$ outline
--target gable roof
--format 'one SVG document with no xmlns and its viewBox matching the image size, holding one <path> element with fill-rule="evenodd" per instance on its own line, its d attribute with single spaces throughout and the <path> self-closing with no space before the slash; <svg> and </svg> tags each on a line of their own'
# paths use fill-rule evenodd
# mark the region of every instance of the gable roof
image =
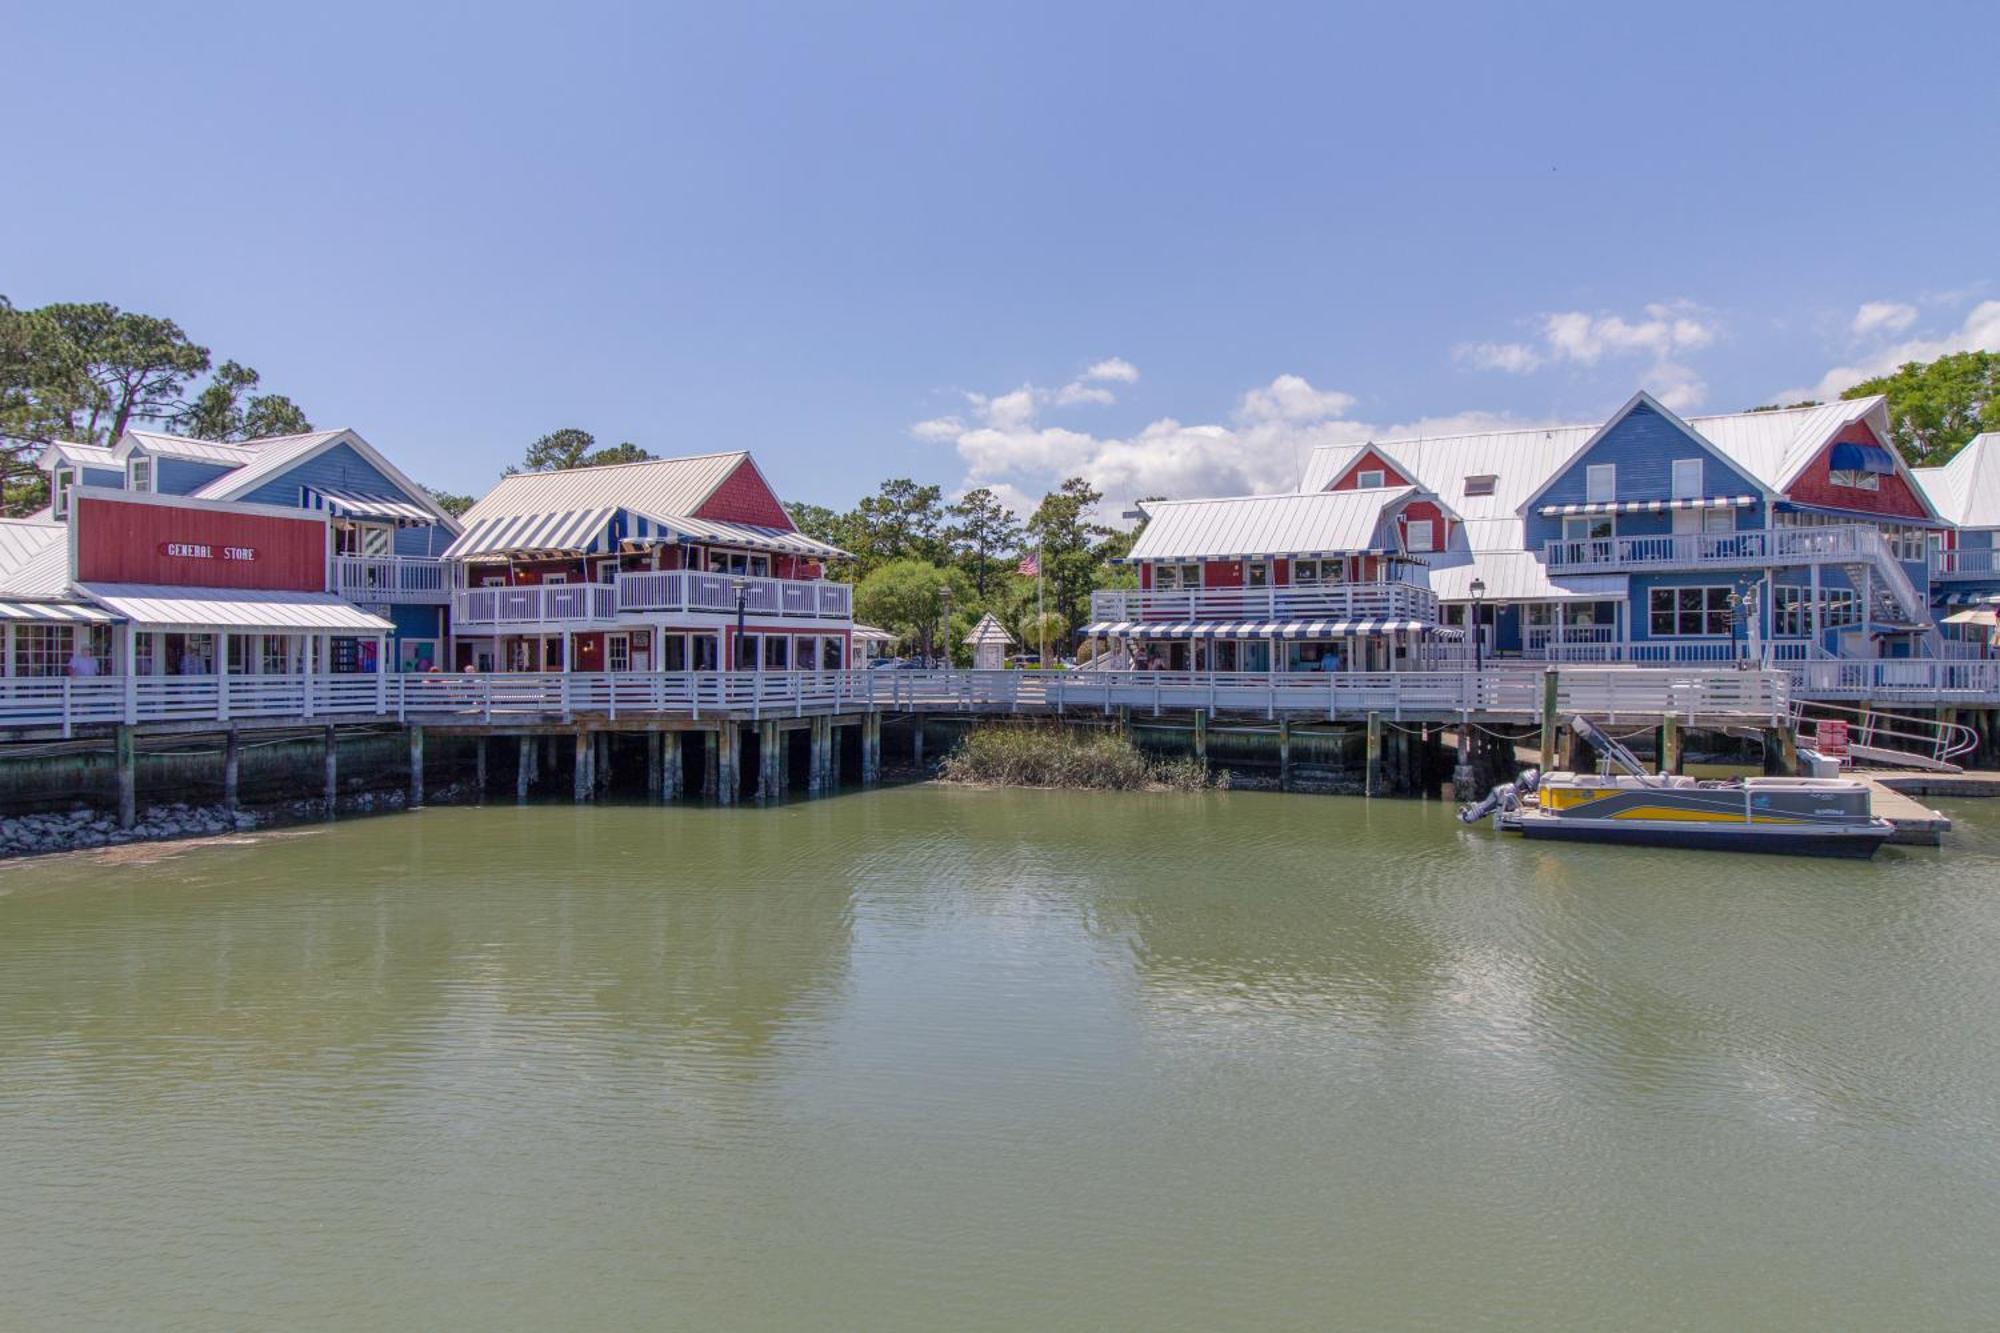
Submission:
<svg viewBox="0 0 2000 1333">
<path fill-rule="evenodd" d="M 1964 444 L 1943 466 L 1911 469 L 1921 491 L 1941 518 L 1965 528 L 2000 528 L 2000 431 L 1985 432 Z"/>
<path fill-rule="evenodd" d="M 460 531 L 458 522 L 442 510 L 424 487 L 410 479 L 350 427 L 334 430 L 267 438 L 247 443 L 255 447 L 255 456 L 250 462 L 199 487 L 192 493 L 195 498 L 225 501 L 237 499 L 281 473 L 345 443 L 408 498 L 427 512 L 436 523 L 454 532 Z"/>
<path fill-rule="evenodd" d="M 1014 642 L 1013 638 L 991 612 L 984 614 L 962 641 L 969 645 L 993 644 L 1010 645 Z"/>
<path fill-rule="evenodd" d="M 1551 472 L 1523 501 L 1520 508 L 1524 513 L 1564 475 L 1577 457 L 1585 455 L 1624 421 L 1643 408 L 1653 412 L 1675 428 L 1692 443 L 1733 470 L 1744 470 L 1739 462 L 1644 390 L 1639 390 L 1589 436 L 1565 464 Z M 1768 499 L 1771 487 L 1763 477 L 1751 469 L 1750 478 L 1766 488 Z"/>
<path fill-rule="evenodd" d="M 1150 520 L 1138 536 L 1127 559 L 1133 561 L 1169 559 L 1228 559 L 1244 557 L 1333 554 L 1377 549 L 1384 544 L 1383 521 L 1391 510 L 1413 497 L 1436 498 L 1415 486 L 1394 487 L 1149 503 L 1145 508 Z"/>
<path fill-rule="evenodd" d="M 59 463 L 109 470 L 122 470 L 123 466 L 112 447 L 86 443 L 56 440 L 49 442 L 38 458 L 38 466 L 47 469 Z"/>
<path fill-rule="evenodd" d="M 68 526 L 61 523 L 24 520 L 0 520 L 0 595 L 19 598 L 57 598 L 70 595 L 68 544 Z"/>
<path fill-rule="evenodd" d="M 151 456 L 239 467 L 254 461 L 257 449 L 251 445 L 197 439 L 159 432 L 128 429 L 115 446 L 115 455 L 121 465 L 136 450 L 142 449 Z"/>
<path fill-rule="evenodd" d="M 462 517 L 468 525 L 493 518 L 598 508 L 626 508 L 662 518 L 690 517 L 749 456 L 747 450 L 543 472 L 523 472 L 506 475 Z"/>
</svg>

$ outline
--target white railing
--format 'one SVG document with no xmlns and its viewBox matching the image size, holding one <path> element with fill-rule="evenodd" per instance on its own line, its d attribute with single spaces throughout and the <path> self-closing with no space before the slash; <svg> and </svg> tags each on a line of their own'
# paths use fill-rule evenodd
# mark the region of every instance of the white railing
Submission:
<svg viewBox="0 0 2000 1333">
<path fill-rule="evenodd" d="M 1862 525 L 1830 525 L 1700 533 L 1680 533 L 1581 539 L 1558 539 L 1545 542 L 1544 557 L 1551 570 L 1640 567 L 1675 568 L 1780 565 L 1869 560 L 1890 555 L 1878 529 Z"/>
<path fill-rule="evenodd" d="M 450 580 L 443 560 L 431 557 L 403 557 L 335 556 L 332 562 L 332 591 L 354 602 L 365 604 L 408 603 L 440 604 L 450 600 Z"/>
<path fill-rule="evenodd" d="M 1996 556 L 2000 556 L 2000 550 L 1989 548 L 1980 549 L 1966 548 L 1947 550 L 1933 548 L 1930 555 L 1931 574 L 1935 578 L 1979 578 L 2000 575 L 2000 563 L 1996 563 Z"/>
<path fill-rule="evenodd" d="M 617 578 L 618 606 L 621 611 L 698 611 L 735 614 L 738 576 L 690 571 L 621 572 Z M 741 577 L 744 614 L 762 618 L 779 617 L 850 619 L 851 615 L 851 585 L 826 581 Z"/>
<path fill-rule="evenodd" d="M 1795 693 L 1808 698 L 1843 698 L 1943 704 L 2000 702 L 2000 660 L 1862 659 L 1813 661 L 1791 664 L 1789 668 Z"/>
<path fill-rule="evenodd" d="M 569 622 L 608 621 L 616 616 L 616 589 L 609 584 L 581 583 L 466 589 L 457 590 L 452 599 L 454 624 L 457 628 L 519 626 Z"/>
<path fill-rule="evenodd" d="M 1239 619 L 1359 619 L 1391 617 L 1435 621 L 1438 599 L 1428 587 L 1405 582 L 1357 582 L 1256 588 L 1213 588 L 1189 591 L 1121 590 L 1093 592 L 1090 617 L 1095 621 L 1150 622 Z"/>
<path fill-rule="evenodd" d="M 384 718 L 487 723 L 515 718 L 725 713 L 757 717 L 846 708 L 981 711 L 1202 708 L 1349 718 L 1372 711 L 1432 717 L 1485 712 L 1540 715 L 1545 673 L 1516 668 L 1403 672 L 1277 673 L 926 671 L 894 670 L 462 674 L 0 679 L 0 729 L 59 729 L 67 736 L 77 726 L 134 723 Z M 1561 709 L 1599 714 L 1720 714 L 1766 717 L 1785 708 L 1792 677 L 1782 671 L 1568 667 L 1558 670 Z"/>
</svg>

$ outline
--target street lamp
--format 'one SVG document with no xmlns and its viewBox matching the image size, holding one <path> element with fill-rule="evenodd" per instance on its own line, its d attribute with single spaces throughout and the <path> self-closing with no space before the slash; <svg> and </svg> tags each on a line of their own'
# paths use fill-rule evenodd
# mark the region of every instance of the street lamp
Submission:
<svg viewBox="0 0 2000 1333">
<path fill-rule="evenodd" d="M 1473 636 L 1475 651 L 1475 673 L 1483 672 L 1483 601 L 1486 591 L 1486 585 L 1482 579 L 1476 577 L 1470 582 L 1469 589 L 1472 600 L 1472 617 L 1471 632 Z"/>
<path fill-rule="evenodd" d="M 732 580 L 736 617 L 736 654 L 740 664 L 744 651 L 747 580 L 739 576 Z M 754 669 L 756 664 L 753 659 L 751 664 Z"/>
</svg>

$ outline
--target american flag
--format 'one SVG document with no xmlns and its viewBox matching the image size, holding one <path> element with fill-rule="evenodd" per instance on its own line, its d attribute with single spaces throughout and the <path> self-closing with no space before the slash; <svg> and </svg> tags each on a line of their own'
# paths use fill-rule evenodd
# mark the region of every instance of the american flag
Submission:
<svg viewBox="0 0 2000 1333">
<path fill-rule="evenodd" d="M 1018 564 L 1017 571 L 1020 575 L 1027 577 L 1040 577 L 1039 552 L 1027 554 Z"/>
</svg>

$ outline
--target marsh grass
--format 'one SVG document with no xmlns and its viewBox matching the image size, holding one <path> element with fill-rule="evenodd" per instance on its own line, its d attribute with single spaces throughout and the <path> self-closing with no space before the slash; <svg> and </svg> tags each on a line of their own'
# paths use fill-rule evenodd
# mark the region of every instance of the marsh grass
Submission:
<svg viewBox="0 0 2000 1333">
<path fill-rule="evenodd" d="M 1192 791 L 1228 786 L 1226 773 L 1211 774 L 1196 758 L 1150 759 L 1126 735 L 1108 730 L 1086 730 L 1050 723 L 1034 725 L 988 725 L 971 730 L 941 766 L 944 781 L 974 785 L 1059 789 Z"/>
</svg>

